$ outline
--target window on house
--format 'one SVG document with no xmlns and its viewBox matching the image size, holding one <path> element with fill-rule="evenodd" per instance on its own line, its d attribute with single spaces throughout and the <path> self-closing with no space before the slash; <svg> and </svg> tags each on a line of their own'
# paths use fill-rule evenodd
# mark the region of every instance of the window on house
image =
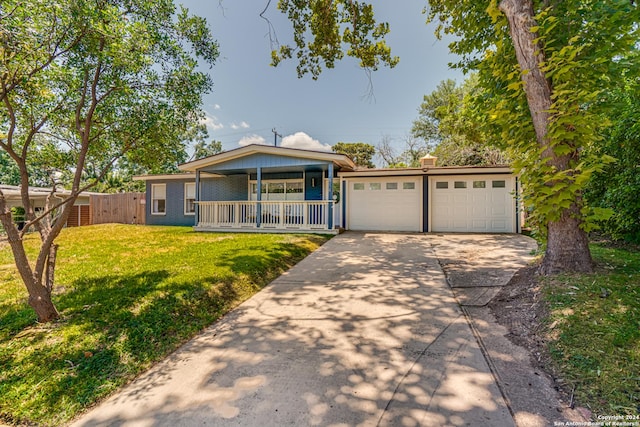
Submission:
<svg viewBox="0 0 640 427">
<path fill-rule="evenodd" d="M 436 189 L 448 189 L 448 182 L 436 182 Z"/>
<path fill-rule="evenodd" d="M 505 186 L 506 182 L 503 180 L 495 180 L 493 181 L 492 182 L 492 187 L 495 188 L 505 188 L 506 184 Z"/>
<path fill-rule="evenodd" d="M 486 182 L 484 181 L 473 181 L 473 188 L 486 188 Z"/>
<path fill-rule="evenodd" d="M 261 201 L 276 200 L 304 200 L 304 184 L 302 180 L 291 180 L 267 181 L 263 180 L 261 183 Z M 255 181 L 250 182 L 251 200 L 257 200 L 257 182 Z"/>
<path fill-rule="evenodd" d="M 415 188 L 415 182 L 404 182 L 403 185 L 403 190 L 414 190 Z"/>
<path fill-rule="evenodd" d="M 195 215 L 195 183 L 184 183 L 184 211 L 185 215 Z"/>
<path fill-rule="evenodd" d="M 458 189 L 462 189 L 467 188 L 467 184 L 466 181 L 455 181 L 454 184 L 454 188 Z"/>
<path fill-rule="evenodd" d="M 373 182 L 369 184 L 369 189 L 372 190 L 381 190 L 381 183 L 377 182 Z"/>
<path fill-rule="evenodd" d="M 353 189 L 356 190 L 364 190 L 365 188 L 365 187 L 364 183 L 354 183 L 353 185 Z"/>
<path fill-rule="evenodd" d="M 166 215 L 166 184 L 152 184 L 151 192 L 152 204 L 151 209 L 151 213 L 155 215 Z"/>
<path fill-rule="evenodd" d="M 390 182 L 386 183 L 386 189 L 389 190 L 397 190 L 398 188 L 398 183 L 394 182 Z"/>
</svg>

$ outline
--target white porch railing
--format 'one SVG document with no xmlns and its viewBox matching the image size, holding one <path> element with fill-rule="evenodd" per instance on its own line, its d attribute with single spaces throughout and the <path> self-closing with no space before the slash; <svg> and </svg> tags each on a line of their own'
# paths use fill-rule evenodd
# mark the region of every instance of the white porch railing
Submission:
<svg viewBox="0 0 640 427">
<path fill-rule="evenodd" d="M 249 229 L 308 230 L 312 231 L 323 230 L 329 230 L 329 206 L 334 203 L 330 201 L 201 201 L 197 203 L 199 211 L 197 229 Z"/>
</svg>

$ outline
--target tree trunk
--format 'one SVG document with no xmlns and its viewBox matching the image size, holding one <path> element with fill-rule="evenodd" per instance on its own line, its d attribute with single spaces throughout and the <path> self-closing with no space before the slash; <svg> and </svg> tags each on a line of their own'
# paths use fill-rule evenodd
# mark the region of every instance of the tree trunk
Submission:
<svg viewBox="0 0 640 427">
<path fill-rule="evenodd" d="M 30 306 L 33 308 L 36 313 L 38 318 L 38 322 L 44 323 L 52 321 L 58 318 L 59 314 L 51 298 L 51 292 L 39 283 L 32 283 L 29 287 L 29 297 L 28 301 Z"/>
<path fill-rule="evenodd" d="M 12 220 L 10 211 L 7 207 L 3 196 L 0 194 L 0 221 L 4 227 L 8 241 L 12 250 L 16 266 L 29 294 L 28 304 L 36 311 L 38 321 L 44 323 L 52 321 L 58 318 L 59 314 L 52 301 L 51 296 L 51 292 L 53 285 L 53 272 L 57 247 L 51 247 L 49 250 L 49 257 L 53 254 L 53 264 L 48 265 L 51 269 L 49 274 L 51 280 L 47 283 L 43 284 L 31 267 L 28 260 L 19 231 Z"/>
<path fill-rule="evenodd" d="M 548 159 L 548 164 L 554 166 L 559 171 L 568 170 L 570 166 L 570 159 L 579 157 L 578 151 L 562 156 L 555 155 L 547 135 L 548 128 L 551 118 L 550 109 L 552 105 L 552 84 L 546 77 L 540 66 L 545 60 L 543 46 L 536 42 L 538 34 L 530 30 L 536 25 L 532 0 L 500 0 L 499 8 L 508 18 L 511 38 L 514 44 L 517 60 L 521 70 L 521 78 L 524 83 L 524 90 L 532 119 L 538 145 L 542 148 L 542 158 Z M 580 194 L 576 194 L 574 202 L 569 208 L 560 213 L 560 219 L 548 223 L 547 247 L 541 269 L 542 274 L 552 274 L 571 271 L 584 272 L 593 272 L 592 262 L 586 233 L 581 229 Z M 552 186 L 553 182 L 547 183 Z"/>
<path fill-rule="evenodd" d="M 588 273 L 593 271 L 592 262 L 588 244 L 588 238 L 586 234 L 580 227 L 579 221 L 566 212 L 559 221 L 551 221 L 548 225 L 548 231 L 547 246 L 544 258 L 540 268 L 540 273 L 545 275 L 561 273 L 569 271 L 576 272 L 584 272 Z"/>
</svg>

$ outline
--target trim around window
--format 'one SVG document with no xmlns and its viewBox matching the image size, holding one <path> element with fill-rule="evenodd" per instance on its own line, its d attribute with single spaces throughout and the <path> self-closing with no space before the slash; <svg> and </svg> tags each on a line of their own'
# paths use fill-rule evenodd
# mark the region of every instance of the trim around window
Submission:
<svg viewBox="0 0 640 427">
<path fill-rule="evenodd" d="M 166 215 L 166 184 L 151 184 L 151 215 Z"/>
<path fill-rule="evenodd" d="M 195 203 L 195 182 L 185 182 L 184 185 L 184 215 L 191 216 L 195 215 L 196 204 Z"/>
</svg>

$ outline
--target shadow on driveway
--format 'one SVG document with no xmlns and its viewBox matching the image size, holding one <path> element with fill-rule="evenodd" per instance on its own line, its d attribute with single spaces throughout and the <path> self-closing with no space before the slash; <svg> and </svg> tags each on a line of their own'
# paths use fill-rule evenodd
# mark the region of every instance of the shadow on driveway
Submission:
<svg viewBox="0 0 640 427">
<path fill-rule="evenodd" d="M 194 425 L 227 426 L 356 426 L 514 426 L 514 421 L 435 256 L 428 235 L 347 233 L 336 237 L 151 370 L 76 422 L 74 426 L 190 426 Z"/>
</svg>

